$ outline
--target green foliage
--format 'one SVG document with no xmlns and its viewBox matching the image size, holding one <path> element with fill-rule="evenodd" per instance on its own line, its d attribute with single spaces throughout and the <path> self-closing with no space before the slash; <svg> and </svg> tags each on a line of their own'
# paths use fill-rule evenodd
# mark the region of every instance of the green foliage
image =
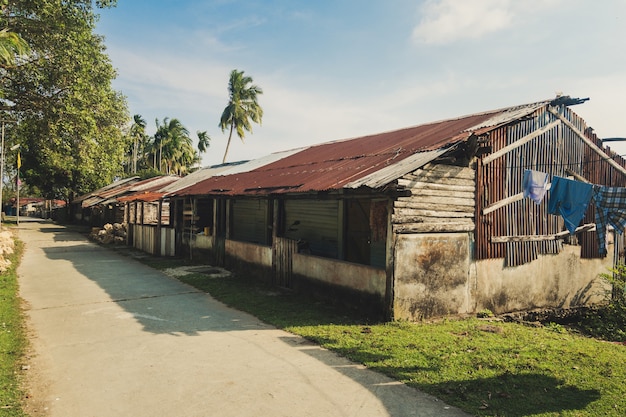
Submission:
<svg viewBox="0 0 626 417">
<path fill-rule="evenodd" d="M 601 274 L 601 278 L 605 280 L 610 286 L 610 290 L 606 294 L 606 305 L 588 310 L 583 316 L 577 326 L 584 332 L 592 336 L 615 342 L 626 342 L 626 265 L 620 264 L 608 273 Z"/>
<path fill-rule="evenodd" d="M 480 318 L 489 318 L 494 317 L 494 313 L 491 310 L 487 309 L 483 309 L 477 313 L 477 317 Z"/>
<path fill-rule="evenodd" d="M 6 100 L 0 106 L 6 112 L 2 116 L 16 121 L 7 125 L 7 143 L 20 143 L 23 161 L 22 178 L 49 198 L 71 199 L 74 194 L 82 194 L 111 182 L 115 176 L 122 173 L 122 164 L 128 139 L 120 130 L 128 116 L 124 97 L 110 87 L 116 74 L 105 51 L 103 39 L 94 33 L 96 16 L 91 1 L 25 0 L 9 0 L 4 11 L 7 24 L 11 30 L 18 34 L 30 45 L 31 53 L 17 68 L 4 69 L 2 85 Z M 101 1 L 98 6 L 107 7 L 114 5 L 113 1 Z"/>
<path fill-rule="evenodd" d="M 6 68 L 15 65 L 18 59 L 18 57 L 27 54 L 30 50 L 28 44 L 20 35 L 10 31 L 5 28 L 0 31 L 0 67 Z"/>
<path fill-rule="evenodd" d="M 13 255 L 9 257 L 12 263 L 11 267 L 5 272 L 0 274 L 0 411 L 1 416 L 21 417 L 27 415 L 22 411 L 21 402 L 24 394 L 20 388 L 18 376 L 24 359 L 24 354 L 27 342 L 23 324 L 24 319 L 20 309 L 16 268 L 23 250 L 22 244 L 18 241 Z"/>
<path fill-rule="evenodd" d="M 197 132 L 198 138 L 198 150 L 193 148 L 188 129 L 177 119 L 164 118 L 162 122 L 156 119 L 156 126 L 157 130 L 153 136 L 145 135 L 146 121 L 139 115 L 133 115 L 133 121 L 128 132 L 129 144 L 126 153 L 124 164 L 126 168 L 125 173 L 129 175 L 152 176 L 170 174 L 184 175 L 192 171 L 200 161 L 199 153 L 208 150 L 210 138 L 206 132 Z"/>
<path fill-rule="evenodd" d="M 187 174 L 190 168 L 195 164 L 199 162 L 199 157 L 197 151 L 193 148 L 188 129 L 176 118 L 173 119 L 165 118 L 161 124 L 157 118 L 156 123 L 157 130 L 154 135 L 152 143 L 154 159 L 155 164 L 153 168 L 165 174 L 175 174 L 182 175 Z"/>
</svg>

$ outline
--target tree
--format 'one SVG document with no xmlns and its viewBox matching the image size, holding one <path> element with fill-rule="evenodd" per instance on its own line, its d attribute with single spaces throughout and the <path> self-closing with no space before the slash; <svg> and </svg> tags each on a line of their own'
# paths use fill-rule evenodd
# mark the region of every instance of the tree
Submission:
<svg viewBox="0 0 626 417">
<path fill-rule="evenodd" d="M 198 151 L 199 153 L 203 153 L 207 151 L 210 145 L 210 141 L 211 139 L 208 135 L 206 131 L 197 131 L 196 133 L 198 137 Z"/>
<path fill-rule="evenodd" d="M 189 135 L 189 132 L 177 118 L 170 119 L 164 118 L 162 125 L 157 118 L 156 123 L 157 129 L 154 136 L 153 143 L 153 153 L 158 161 L 158 171 L 165 173 L 182 175 L 190 171 L 191 167 L 199 161 L 198 154 L 192 145 L 192 140 Z M 162 168 L 165 164 L 165 170 Z"/>
<path fill-rule="evenodd" d="M 251 120 L 256 123 L 261 124 L 263 114 L 263 110 L 258 102 L 258 96 L 263 93 L 261 88 L 252 84 L 253 78 L 244 75 L 244 71 L 235 70 L 231 70 L 228 87 L 229 95 L 229 101 L 222 114 L 219 125 L 223 133 L 227 128 L 230 129 L 226 148 L 222 162 L 225 163 L 234 130 L 240 138 L 244 142 L 245 131 L 252 132 Z"/>
<path fill-rule="evenodd" d="M 132 140 L 132 148 L 131 152 L 132 162 L 132 173 L 135 174 L 137 173 L 137 167 L 138 161 L 145 145 L 146 137 L 145 131 L 146 125 L 146 121 L 138 114 L 133 115 L 133 122 L 130 128 L 129 134 Z"/>
<path fill-rule="evenodd" d="M 71 200 L 75 194 L 83 194 L 104 185 L 123 173 L 123 163 L 129 139 L 121 130 L 129 118 L 124 97 L 110 87 L 116 74 L 105 51 L 102 37 L 93 33 L 97 17 L 91 0 L 3 0 L 2 16 L 8 30 L 20 35 L 30 46 L 31 51 L 26 58 L 21 59 L 19 67 L 1 68 L 0 87 L 5 96 L 0 102 L 1 116 L 18 121 L 10 125 L 7 134 L 9 143 L 20 141 L 23 160 L 22 175 L 26 182 L 40 190 L 45 197 Z M 96 6 L 111 6 L 115 1 L 97 1 Z"/>
</svg>

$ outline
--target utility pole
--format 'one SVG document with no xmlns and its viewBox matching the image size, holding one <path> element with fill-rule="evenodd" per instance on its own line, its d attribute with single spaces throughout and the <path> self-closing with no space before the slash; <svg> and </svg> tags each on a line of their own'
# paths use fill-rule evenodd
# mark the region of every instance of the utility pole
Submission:
<svg viewBox="0 0 626 417">
<path fill-rule="evenodd" d="M 19 202 L 20 188 L 20 176 L 21 158 L 18 150 L 17 168 L 16 189 L 16 197 L 17 195 L 16 204 L 16 219 L 17 226 L 19 226 L 20 206 Z M 20 148 L 21 146 L 20 144 L 16 144 L 11 147 L 11 151 L 13 151 Z"/>
<path fill-rule="evenodd" d="M 3 215 L 2 208 L 3 186 L 4 173 L 5 151 L 4 143 L 5 141 L 5 124 L 8 122 L 13 122 L 13 120 L 1 119 L 1 129 L 0 150 L 1 154 L 0 155 L 0 230 L 2 227 L 2 221 Z"/>
</svg>

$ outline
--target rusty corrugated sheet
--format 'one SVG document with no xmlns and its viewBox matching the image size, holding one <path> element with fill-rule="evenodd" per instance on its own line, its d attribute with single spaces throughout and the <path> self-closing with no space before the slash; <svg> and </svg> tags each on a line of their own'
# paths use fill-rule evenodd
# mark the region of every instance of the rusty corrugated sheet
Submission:
<svg viewBox="0 0 626 417">
<path fill-rule="evenodd" d="M 159 192 L 146 192 L 144 193 L 140 193 L 132 194 L 124 196 L 117 198 L 117 201 L 121 203 L 132 202 L 136 201 L 147 202 L 154 202 L 159 200 L 163 197 L 163 193 Z"/>
<path fill-rule="evenodd" d="M 526 168 L 564 177 L 568 176 L 568 170 L 582 176 L 595 185 L 626 186 L 626 177 L 606 162 L 565 125 L 561 124 L 488 164 L 479 160 L 477 165 L 476 216 L 476 259 L 504 258 L 506 265 L 512 266 L 531 261 L 540 255 L 558 253 L 562 244 L 562 240 L 550 240 L 534 242 L 491 243 L 491 237 L 502 236 L 537 235 L 542 236 L 555 234 L 564 231 L 562 217 L 547 213 L 548 196 L 539 206 L 527 198 L 514 202 L 485 215 L 481 214 L 483 208 L 522 191 L 522 176 Z M 547 104 L 526 117 L 512 121 L 489 132 L 489 142 L 492 152 L 496 152 L 553 121 L 555 117 L 549 113 Z M 561 106 L 558 110 L 581 132 L 601 149 L 602 144 L 585 122 L 568 108 Z M 582 257 L 599 257 L 596 233 L 592 231 L 577 235 Z M 583 223 L 594 223 L 594 206 L 590 203 Z M 611 151 L 605 151 L 622 166 L 626 166 L 626 161 Z"/>
<path fill-rule="evenodd" d="M 130 188 L 129 192 L 145 192 L 156 191 L 180 179 L 180 176 L 170 175 L 165 175 L 163 176 L 159 176 L 140 181 L 136 183 Z"/>
<path fill-rule="evenodd" d="M 163 189 L 165 197 L 174 197 L 178 195 L 180 190 L 184 190 L 194 185 L 213 177 L 239 174 L 260 168 L 301 151 L 307 148 L 298 148 L 285 151 L 277 152 L 270 154 L 260 158 L 249 161 L 243 161 L 239 163 L 231 163 L 214 166 L 201 170 L 197 175 L 191 174 L 185 177 L 173 184 Z"/>
<path fill-rule="evenodd" d="M 88 201 L 91 205 L 106 204 L 113 204 L 118 202 L 122 202 L 122 199 L 128 196 L 140 196 L 149 193 L 151 194 L 155 191 L 179 179 L 179 177 L 170 175 L 155 177 L 125 185 L 125 186 L 103 192 L 102 194 L 98 195 L 99 200 L 92 199 L 86 200 L 83 204 L 83 208 Z M 150 201 L 157 201 L 159 198 Z M 125 201 L 134 201 L 133 199 Z"/>
<path fill-rule="evenodd" d="M 469 136 L 468 129 L 478 125 L 494 116 L 498 112 L 485 113 L 426 124 L 400 130 L 351 139 L 326 143 L 310 147 L 272 163 L 249 172 L 210 178 L 197 184 L 179 191 L 177 195 L 194 195 L 213 194 L 236 195 L 271 194 L 294 192 L 310 192 L 340 189 L 347 185 L 377 172 L 391 165 L 396 164 L 418 153 L 443 149 L 464 140 Z"/>
<path fill-rule="evenodd" d="M 139 182 L 139 177 L 132 177 L 124 179 L 111 183 L 106 186 L 92 192 L 81 196 L 73 200 L 73 204 L 81 203 L 81 207 L 86 208 L 99 204 L 112 196 L 124 194 L 134 183 Z"/>
</svg>

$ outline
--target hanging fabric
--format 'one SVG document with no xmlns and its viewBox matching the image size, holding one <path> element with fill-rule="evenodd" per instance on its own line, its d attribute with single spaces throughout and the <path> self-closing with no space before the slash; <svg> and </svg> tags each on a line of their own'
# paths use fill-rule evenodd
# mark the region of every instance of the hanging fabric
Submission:
<svg viewBox="0 0 626 417">
<path fill-rule="evenodd" d="M 595 186 L 593 196 L 596 209 L 595 214 L 596 231 L 599 245 L 599 251 L 601 255 L 606 255 L 606 228 L 609 224 L 615 228 L 619 233 L 623 232 L 626 226 L 626 188 L 620 187 Z"/>
<path fill-rule="evenodd" d="M 529 197 L 537 204 L 541 203 L 548 189 L 548 174 L 546 173 L 527 169 L 524 171 L 522 187 L 523 187 L 523 197 Z"/>
<path fill-rule="evenodd" d="M 548 213 L 562 215 L 565 225 L 570 234 L 574 234 L 585 214 L 588 205 L 593 193 L 593 185 L 553 175 L 548 204 Z"/>
</svg>

